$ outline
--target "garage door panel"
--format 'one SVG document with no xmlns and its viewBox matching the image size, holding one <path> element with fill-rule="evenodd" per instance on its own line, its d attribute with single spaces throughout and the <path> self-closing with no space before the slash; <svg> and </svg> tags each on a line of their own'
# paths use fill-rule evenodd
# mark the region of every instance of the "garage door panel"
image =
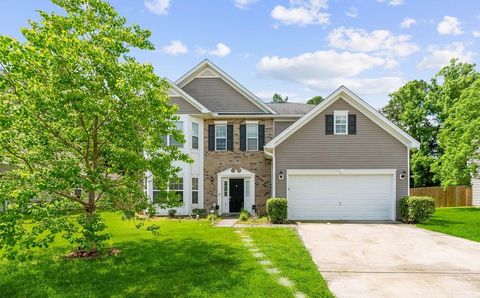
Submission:
<svg viewBox="0 0 480 298">
<path fill-rule="evenodd" d="M 288 175 L 288 182 L 289 187 L 288 196 L 289 204 L 288 210 L 290 219 L 323 220 L 387 220 L 391 219 L 392 209 L 392 201 L 394 196 L 393 183 L 393 175 L 388 175 L 382 174 L 380 175 Z"/>
</svg>

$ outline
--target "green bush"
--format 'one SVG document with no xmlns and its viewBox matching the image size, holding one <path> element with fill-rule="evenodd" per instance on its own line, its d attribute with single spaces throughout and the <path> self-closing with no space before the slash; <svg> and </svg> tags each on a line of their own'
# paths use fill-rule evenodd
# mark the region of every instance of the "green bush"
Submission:
<svg viewBox="0 0 480 298">
<path fill-rule="evenodd" d="M 287 199 L 285 198 L 271 198 L 267 200 L 267 212 L 269 220 L 274 224 L 279 224 L 288 222 L 287 221 Z"/>
<path fill-rule="evenodd" d="M 208 215 L 207 220 L 213 223 L 214 222 L 218 220 L 218 216 L 214 213 L 212 213 Z"/>
<path fill-rule="evenodd" d="M 435 202 L 434 198 L 430 197 L 422 196 L 411 196 L 403 198 L 400 202 L 400 215 L 403 222 L 410 223 L 421 223 L 427 220 L 432 216 L 435 211 Z"/>
<path fill-rule="evenodd" d="M 203 218 L 204 217 L 205 217 L 207 212 L 206 209 L 197 208 L 193 208 L 195 209 L 192 209 L 192 215 L 198 215 L 198 216 Z"/>
<path fill-rule="evenodd" d="M 243 210 L 240 212 L 239 219 L 241 221 L 247 221 L 250 217 L 251 216 L 249 212 L 247 210 Z"/>
<path fill-rule="evenodd" d="M 170 218 L 174 218 L 176 214 L 177 210 L 175 209 L 172 209 L 168 210 L 168 215 Z"/>
</svg>

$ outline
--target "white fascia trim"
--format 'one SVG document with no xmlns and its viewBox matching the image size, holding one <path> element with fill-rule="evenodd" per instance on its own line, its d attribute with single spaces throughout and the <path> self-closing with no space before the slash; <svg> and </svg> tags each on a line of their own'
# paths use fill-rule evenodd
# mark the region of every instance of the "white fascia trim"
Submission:
<svg viewBox="0 0 480 298">
<path fill-rule="evenodd" d="M 299 129 L 318 115 L 329 106 L 341 97 L 364 114 L 374 122 L 400 141 L 410 149 L 419 147 L 420 143 L 408 134 L 399 128 L 376 110 L 347 88 L 342 85 L 325 99 L 325 100 L 315 107 L 277 136 L 265 145 L 265 147 L 272 148 L 277 146 Z"/>
<path fill-rule="evenodd" d="M 230 76 L 222 70 L 209 60 L 205 59 L 200 63 L 185 74 L 177 80 L 175 82 L 178 86 L 183 87 L 195 77 L 197 72 L 205 67 L 210 67 L 214 71 L 228 84 L 254 104 L 258 107 L 263 111 L 273 114 L 277 114 L 277 112 L 271 108 L 259 98 Z"/>
<path fill-rule="evenodd" d="M 299 175 L 303 176 L 316 175 L 396 175 L 397 169 L 312 169 L 287 169 L 287 175 Z"/>
<path fill-rule="evenodd" d="M 196 100 L 179 87 L 173 82 L 169 79 L 165 78 L 170 85 L 173 90 L 179 94 L 179 96 L 183 98 L 197 109 L 203 113 L 211 113 L 211 111 Z"/>
</svg>

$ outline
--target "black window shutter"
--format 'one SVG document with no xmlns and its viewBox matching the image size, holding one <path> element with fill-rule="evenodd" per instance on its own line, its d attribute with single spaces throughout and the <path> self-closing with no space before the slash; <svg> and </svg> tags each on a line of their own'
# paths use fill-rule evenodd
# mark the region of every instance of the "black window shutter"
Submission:
<svg viewBox="0 0 480 298">
<path fill-rule="evenodd" d="M 355 135 L 356 133 L 356 115 L 354 114 L 349 114 L 348 117 L 348 134 Z"/>
<path fill-rule="evenodd" d="M 227 125 L 227 150 L 232 151 L 233 149 L 233 125 Z"/>
<path fill-rule="evenodd" d="M 208 150 L 211 151 L 215 151 L 215 125 L 209 125 L 208 128 Z"/>
<path fill-rule="evenodd" d="M 240 124 L 240 150 L 242 151 L 246 151 L 246 125 L 242 124 L 241 126 Z"/>
<path fill-rule="evenodd" d="M 259 151 L 263 151 L 265 142 L 265 125 L 261 124 L 263 125 L 258 125 L 258 149 Z"/>
<path fill-rule="evenodd" d="M 334 132 L 334 115 L 328 114 L 326 115 L 325 116 L 325 133 L 328 134 L 333 134 Z"/>
</svg>

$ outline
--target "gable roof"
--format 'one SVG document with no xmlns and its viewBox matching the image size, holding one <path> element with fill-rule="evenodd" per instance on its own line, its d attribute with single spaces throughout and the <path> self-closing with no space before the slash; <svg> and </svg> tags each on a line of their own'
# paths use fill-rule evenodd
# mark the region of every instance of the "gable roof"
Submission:
<svg viewBox="0 0 480 298">
<path fill-rule="evenodd" d="M 226 73 L 209 60 L 205 59 L 200 63 L 174 82 L 178 87 L 182 88 L 190 82 L 195 78 L 200 75 L 203 77 L 218 77 L 224 81 L 265 113 L 276 114 L 278 113 L 275 110 L 271 108 L 259 98 Z"/>
<path fill-rule="evenodd" d="M 183 98 L 193 106 L 197 109 L 203 113 L 210 113 L 211 111 L 196 100 L 178 86 L 168 78 L 165 78 L 169 84 L 170 84 L 171 88 L 168 93 L 169 93 L 169 96 L 178 96 Z"/>
<path fill-rule="evenodd" d="M 265 145 L 265 149 L 273 149 L 319 114 L 338 99 L 341 98 L 361 112 L 371 120 L 393 136 L 409 148 L 419 148 L 420 143 L 408 134 L 398 127 L 363 100 L 346 87 L 342 85 L 323 101 L 297 121 L 295 122 L 285 130 Z"/>
</svg>

